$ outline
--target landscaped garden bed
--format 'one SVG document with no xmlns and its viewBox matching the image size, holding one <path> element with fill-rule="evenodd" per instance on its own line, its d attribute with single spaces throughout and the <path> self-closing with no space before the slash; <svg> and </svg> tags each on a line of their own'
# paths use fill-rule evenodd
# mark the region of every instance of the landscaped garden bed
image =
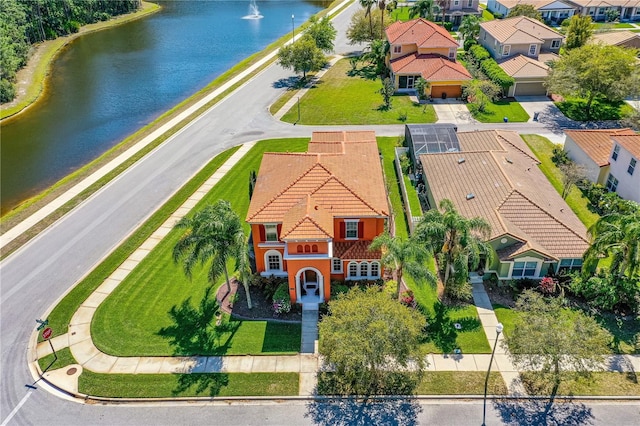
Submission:
<svg viewBox="0 0 640 426">
<path fill-rule="evenodd" d="M 563 100 L 555 102 L 555 104 L 565 116 L 573 120 L 580 121 L 597 121 L 618 120 L 622 119 L 626 116 L 633 114 L 634 110 L 630 105 L 623 101 L 612 102 L 604 99 L 600 99 L 594 100 L 591 106 L 590 116 L 586 116 L 586 100 L 571 98 L 567 98 Z"/>
</svg>

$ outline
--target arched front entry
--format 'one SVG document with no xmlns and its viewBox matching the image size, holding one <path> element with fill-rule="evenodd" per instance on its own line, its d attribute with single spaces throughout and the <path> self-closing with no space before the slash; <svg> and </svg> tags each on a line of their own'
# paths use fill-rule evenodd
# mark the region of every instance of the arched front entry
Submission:
<svg viewBox="0 0 640 426">
<path fill-rule="evenodd" d="M 322 303 L 324 300 L 324 282 L 323 277 L 319 270 L 311 267 L 300 269 L 296 275 L 296 285 L 297 303 Z"/>
</svg>

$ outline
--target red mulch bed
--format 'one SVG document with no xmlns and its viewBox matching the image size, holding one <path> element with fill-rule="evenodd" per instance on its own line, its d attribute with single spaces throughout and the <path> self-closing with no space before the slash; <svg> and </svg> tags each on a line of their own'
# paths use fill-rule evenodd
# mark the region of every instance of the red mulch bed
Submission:
<svg viewBox="0 0 640 426">
<path fill-rule="evenodd" d="M 290 313 L 277 315 L 273 312 L 272 301 L 267 301 L 260 290 L 250 286 L 250 292 L 252 303 L 252 310 L 248 309 L 246 299 L 246 294 L 243 285 L 232 278 L 230 281 L 231 292 L 229 294 L 226 283 L 219 287 L 217 294 L 217 300 L 222 310 L 240 319 L 280 321 L 291 322 L 301 322 L 301 313 L 299 307 L 294 304 Z M 238 295 L 237 301 L 231 306 L 229 302 L 231 297 L 237 293 Z"/>
</svg>

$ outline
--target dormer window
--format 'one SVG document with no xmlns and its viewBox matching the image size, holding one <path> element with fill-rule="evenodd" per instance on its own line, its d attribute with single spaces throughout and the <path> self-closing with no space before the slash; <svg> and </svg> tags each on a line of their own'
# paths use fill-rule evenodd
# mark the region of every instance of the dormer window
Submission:
<svg viewBox="0 0 640 426">
<path fill-rule="evenodd" d="M 402 46 L 400 45 L 394 45 L 393 48 L 393 53 L 401 53 L 402 49 Z"/>
</svg>

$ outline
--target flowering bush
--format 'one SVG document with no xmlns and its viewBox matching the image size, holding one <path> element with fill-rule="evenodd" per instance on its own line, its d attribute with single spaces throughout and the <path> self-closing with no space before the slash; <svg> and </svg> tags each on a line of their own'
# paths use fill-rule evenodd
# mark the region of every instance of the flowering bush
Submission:
<svg viewBox="0 0 640 426">
<path fill-rule="evenodd" d="M 415 305 L 415 298 L 413 293 L 410 289 L 406 291 L 402 292 L 400 296 L 400 302 L 404 305 L 410 307 L 414 307 Z"/>
<path fill-rule="evenodd" d="M 556 288 L 557 284 L 556 280 L 550 277 L 543 277 L 539 284 L 539 290 L 544 294 L 552 294 L 556 292 Z"/>
<path fill-rule="evenodd" d="M 289 294 L 288 289 L 288 283 L 283 283 L 278 286 L 273 296 L 273 302 L 272 306 L 275 314 L 282 314 L 290 312 L 291 308 L 291 303 Z"/>
</svg>

